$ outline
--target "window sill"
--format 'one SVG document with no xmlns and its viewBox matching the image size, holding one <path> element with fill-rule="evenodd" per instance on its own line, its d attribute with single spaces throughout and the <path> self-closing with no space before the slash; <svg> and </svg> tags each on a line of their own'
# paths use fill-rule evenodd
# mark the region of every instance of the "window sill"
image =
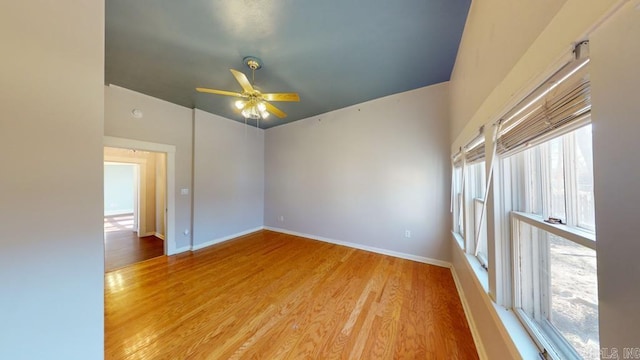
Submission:
<svg viewBox="0 0 640 360">
<path fill-rule="evenodd" d="M 480 285 L 486 294 L 489 295 L 488 275 L 488 271 L 484 268 L 479 260 L 474 256 L 465 252 L 464 254 L 467 261 L 474 274 Z"/>
<path fill-rule="evenodd" d="M 464 240 L 460 234 L 456 232 L 452 231 L 451 232 L 451 233 L 461 250 L 465 251 L 464 250 Z"/>
<path fill-rule="evenodd" d="M 472 255 L 466 253 L 461 247 L 460 251 L 466 260 L 466 264 L 475 275 L 475 283 L 479 291 L 481 291 L 485 306 L 491 314 L 499 329 L 502 337 L 513 356 L 517 353 L 521 359 L 538 359 L 540 351 L 531 337 L 514 312 L 509 309 L 495 303 L 489 294 L 488 279 L 488 273 L 481 265 L 480 261 Z M 461 238 L 459 234 L 453 233 L 454 238 L 459 246 Z"/>
<path fill-rule="evenodd" d="M 466 253 L 463 247 L 464 240 L 460 234 L 453 232 L 452 233 L 453 236 L 467 260 L 467 262 L 470 266 L 485 292 L 485 293 L 489 293 L 488 279 L 488 275 L 487 270 L 483 268 L 481 262 L 477 258 L 470 254 Z"/>
</svg>

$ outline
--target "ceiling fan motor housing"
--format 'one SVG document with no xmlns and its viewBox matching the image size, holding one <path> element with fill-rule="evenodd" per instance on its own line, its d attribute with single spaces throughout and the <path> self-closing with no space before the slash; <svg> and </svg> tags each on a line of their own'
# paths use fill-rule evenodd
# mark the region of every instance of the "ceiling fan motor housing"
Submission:
<svg viewBox="0 0 640 360">
<path fill-rule="evenodd" d="M 261 68 L 262 66 L 262 62 L 259 58 L 251 56 L 246 56 L 248 57 L 243 58 L 243 63 L 248 66 L 251 70 L 257 70 Z"/>
</svg>

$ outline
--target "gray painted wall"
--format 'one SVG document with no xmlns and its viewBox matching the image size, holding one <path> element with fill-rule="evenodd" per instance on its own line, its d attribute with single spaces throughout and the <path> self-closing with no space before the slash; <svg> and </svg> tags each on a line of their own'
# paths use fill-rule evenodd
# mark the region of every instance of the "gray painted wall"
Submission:
<svg viewBox="0 0 640 360">
<path fill-rule="evenodd" d="M 176 146 L 175 163 L 175 229 L 176 249 L 181 249 L 191 246 L 191 205 L 192 201 L 191 192 L 186 195 L 181 195 L 181 189 L 185 188 L 191 190 L 192 175 L 193 117 L 193 110 L 116 86 L 105 86 L 104 90 L 105 112 L 104 135 L 138 140 Z M 132 109 L 142 110 L 144 117 L 137 119 L 132 116 Z M 184 234 L 185 229 L 189 231 L 189 235 Z"/>
<path fill-rule="evenodd" d="M 622 11 L 591 36 L 591 74 L 592 88 L 595 198 L 599 294 L 600 345 L 605 348 L 618 350 L 620 358 L 624 358 L 624 348 L 640 348 L 640 313 L 638 306 L 640 299 L 640 287 L 637 282 L 640 277 L 640 247 L 638 223 L 640 216 L 640 170 L 638 158 L 640 151 L 640 104 L 638 95 L 640 47 L 640 11 L 634 8 L 638 2 L 628 2 Z"/>
<path fill-rule="evenodd" d="M 194 247 L 263 226 L 264 192 L 264 130 L 259 129 L 196 109 L 194 113 L 194 204 L 193 243 Z"/>
<path fill-rule="evenodd" d="M 102 159 L 104 55 L 104 0 L 82 2 L 23 1 L 3 1 L 0 6 L 0 41 L 3 55 L 0 70 L 0 162 L 2 166 L 0 178 L 0 359 L 103 359 L 103 295 L 104 271 L 102 234 L 103 192 L 103 164 Z"/>
<path fill-rule="evenodd" d="M 300 121 L 266 130 L 265 149 L 265 225 L 311 235 L 435 259 L 448 261 L 450 253 L 448 244 L 449 214 L 449 180 L 448 85 L 444 83 L 375 100 Z M 405 238 L 405 230 L 411 230 L 411 238 Z"/>
</svg>

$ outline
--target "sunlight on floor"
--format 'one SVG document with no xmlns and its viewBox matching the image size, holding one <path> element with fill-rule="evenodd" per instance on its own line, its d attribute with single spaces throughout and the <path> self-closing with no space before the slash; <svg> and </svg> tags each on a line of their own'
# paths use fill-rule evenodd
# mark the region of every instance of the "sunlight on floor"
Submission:
<svg viewBox="0 0 640 360">
<path fill-rule="evenodd" d="M 124 230 L 134 230 L 134 223 L 133 214 L 120 214 L 122 215 L 104 216 L 104 231 L 107 232 L 117 231 Z"/>
</svg>

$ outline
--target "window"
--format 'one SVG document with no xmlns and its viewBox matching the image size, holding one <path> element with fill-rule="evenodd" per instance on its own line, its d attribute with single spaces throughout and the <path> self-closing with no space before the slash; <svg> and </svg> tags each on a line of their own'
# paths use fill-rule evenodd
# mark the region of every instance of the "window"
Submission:
<svg viewBox="0 0 640 360">
<path fill-rule="evenodd" d="M 507 272 L 511 282 L 502 285 L 501 299 L 510 305 L 539 347 L 544 358 L 563 359 L 590 359 L 599 356 L 598 308 L 595 221 L 593 194 L 593 167 L 592 154 L 590 85 L 588 69 L 587 42 L 581 42 L 575 50 L 576 59 L 558 71 L 497 122 L 496 153 L 499 157 L 497 178 L 500 179 L 497 213 L 499 238 L 491 239 L 503 249 L 499 255 L 499 270 Z"/>
<path fill-rule="evenodd" d="M 574 51 L 575 59 L 555 73 L 496 121 L 480 128 L 479 135 L 470 141 L 453 157 L 451 205 L 453 216 L 453 231 L 467 255 L 473 254 L 487 271 L 486 275 L 477 271 L 477 263 L 468 256 L 480 281 L 486 280 L 488 295 L 499 305 L 511 308 L 538 346 L 543 359 L 588 359 L 599 356 L 598 310 L 596 248 L 591 127 L 591 100 L 588 67 L 588 41 L 578 43 Z M 492 221 L 489 225 L 491 239 L 487 231 L 487 213 Z M 493 134 L 490 138 L 484 129 L 489 126 Z M 491 147 L 491 151 L 485 151 L 485 139 Z M 488 191 L 493 180 L 494 188 Z M 485 152 L 491 156 L 485 160 Z"/>
<path fill-rule="evenodd" d="M 568 165 L 572 173 L 572 187 L 577 193 L 575 196 L 575 203 L 570 204 L 577 218 L 569 220 L 576 226 L 586 230 L 595 231 L 594 193 L 593 172 L 592 139 L 591 126 L 586 126 L 574 132 L 568 139 L 570 151 L 570 156 L 567 160 Z"/>
<path fill-rule="evenodd" d="M 460 164 L 454 165 L 452 177 L 452 200 L 453 226 L 452 231 L 458 234 L 464 239 L 464 225 L 463 202 L 463 188 L 462 184 L 463 178 L 463 171 L 460 160 Z M 463 248 L 464 248 L 464 244 L 461 244 Z"/>
<path fill-rule="evenodd" d="M 456 238 L 466 253 L 475 254 L 479 244 L 483 253 L 476 254 L 483 268 L 487 269 L 486 232 L 486 221 L 484 215 L 485 210 L 484 203 L 486 182 L 485 167 L 485 140 L 484 127 L 481 127 L 477 136 L 467 143 L 461 151 L 453 157 L 452 184 L 452 195 L 453 231 L 458 234 Z"/>
<path fill-rule="evenodd" d="M 474 220 L 474 229 L 480 233 L 474 239 L 473 250 L 478 249 L 477 257 L 485 269 L 487 269 L 488 263 L 487 239 L 486 221 L 482 214 L 484 205 L 484 199 L 480 198 L 473 198 Z M 474 240 L 477 238 L 477 241 Z"/>
<path fill-rule="evenodd" d="M 512 198 L 519 200 L 510 216 L 514 271 L 514 309 L 525 325 L 543 348 L 555 358 L 582 358 L 589 359 L 599 354 L 598 324 L 598 308 L 593 189 L 593 171 L 591 141 L 591 125 L 586 126 L 549 140 L 518 154 L 503 159 L 510 171 L 519 171 L 519 181 L 512 185 Z"/>
<path fill-rule="evenodd" d="M 465 238 L 471 253 L 475 253 L 476 248 L 480 245 L 477 257 L 481 264 L 486 269 L 488 263 L 486 239 L 486 221 L 482 214 L 484 202 L 486 178 L 485 171 L 485 162 L 481 161 L 472 165 L 468 166 L 467 177 L 467 192 L 466 213 L 468 221 L 468 230 Z"/>
</svg>

